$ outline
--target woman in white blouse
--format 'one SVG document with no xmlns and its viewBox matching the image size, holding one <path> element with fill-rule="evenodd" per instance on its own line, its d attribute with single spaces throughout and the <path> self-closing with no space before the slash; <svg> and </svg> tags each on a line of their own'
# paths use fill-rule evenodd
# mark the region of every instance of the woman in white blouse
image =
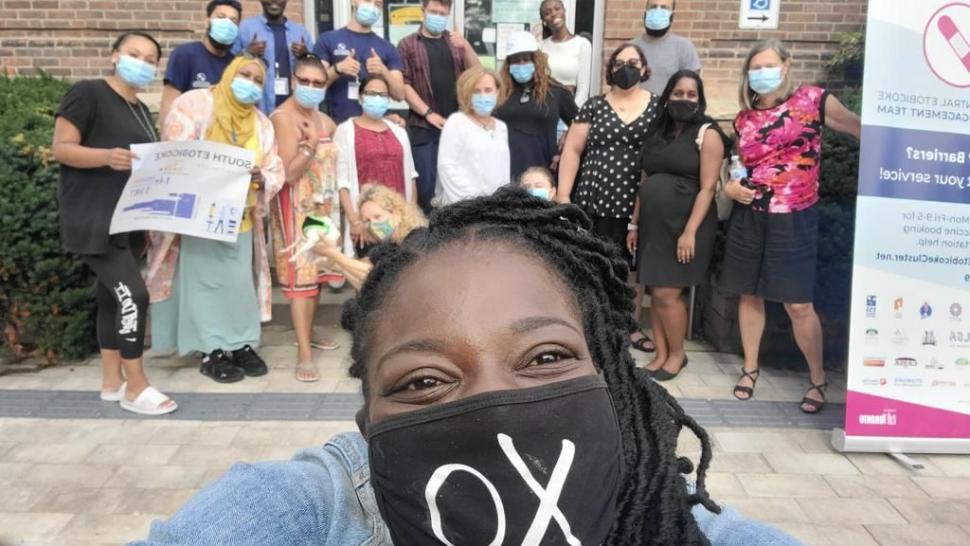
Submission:
<svg viewBox="0 0 970 546">
<path fill-rule="evenodd" d="M 459 77 L 456 87 L 459 111 L 449 117 L 442 131 L 439 148 L 438 165 L 437 198 L 440 205 L 446 205 L 468 198 L 490 194 L 510 181 L 510 151 L 508 145 L 508 130 L 505 124 L 491 115 L 496 106 L 500 92 L 501 80 L 495 72 L 479 66 L 468 69 Z"/>
<path fill-rule="evenodd" d="M 577 107 L 582 107 L 590 95 L 592 45 L 586 38 L 571 34 L 565 23 L 566 12 L 562 0 L 544 0 L 540 6 L 540 14 L 543 26 L 543 38 L 541 49 L 547 56 L 552 77 L 572 91 Z"/>
</svg>

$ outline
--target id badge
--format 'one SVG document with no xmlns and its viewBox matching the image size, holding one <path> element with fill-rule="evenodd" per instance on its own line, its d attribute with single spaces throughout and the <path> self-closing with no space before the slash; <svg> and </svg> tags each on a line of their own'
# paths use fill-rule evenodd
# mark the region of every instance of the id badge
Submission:
<svg viewBox="0 0 970 546">
<path fill-rule="evenodd" d="M 359 81 L 355 79 L 355 80 L 348 82 L 348 94 L 347 98 L 350 100 L 357 101 L 359 98 Z"/>
<path fill-rule="evenodd" d="M 285 78 L 275 78 L 274 85 L 274 89 L 275 95 L 280 96 L 287 96 L 290 94 L 289 89 L 289 80 Z"/>
</svg>

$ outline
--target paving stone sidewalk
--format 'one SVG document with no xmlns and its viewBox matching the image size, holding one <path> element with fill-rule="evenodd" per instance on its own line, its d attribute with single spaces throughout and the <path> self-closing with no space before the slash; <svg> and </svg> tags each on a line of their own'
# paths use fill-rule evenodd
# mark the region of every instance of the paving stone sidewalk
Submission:
<svg viewBox="0 0 970 546">
<path fill-rule="evenodd" d="M 264 419 L 236 421 L 119 418 L 77 419 L 0 418 L 0 546 L 21 545 L 87 546 L 117 544 L 145 536 L 151 520 L 169 516 L 196 491 L 219 476 L 234 462 L 288 459 L 301 447 L 321 445 L 334 434 L 356 428 L 351 420 L 309 421 Z M 830 447 L 830 431 L 797 426 L 783 428 L 708 426 L 716 450 L 708 486 L 716 500 L 760 520 L 775 524 L 810 544 L 865 545 L 970 545 L 970 456 L 916 456 L 925 468 L 915 472 L 880 454 L 838 454 Z M 299 393 L 352 395 L 358 393 L 358 382 L 346 377 L 348 338 L 334 329 L 321 331 L 342 341 L 342 350 L 317 354 L 324 380 L 311 385 L 294 381 L 292 332 L 280 324 L 265 328 L 263 353 L 272 368 L 269 375 L 230 385 L 219 385 L 199 374 L 194 358 L 153 357 L 148 361 L 153 382 L 167 392 L 280 396 Z M 740 358 L 710 352 L 700 344 L 691 344 L 690 367 L 666 387 L 696 413 L 720 403 L 730 411 L 745 411 L 750 405 L 734 401 L 730 391 L 739 372 Z M 94 396 L 100 377 L 96 358 L 84 363 L 48 369 L 35 374 L 0 377 L 0 397 L 35 391 L 88 391 Z M 795 403 L 804 395 L 807 374 L 766 369 L 758 384 L 755 400 Z M 830 402 L 844 402 L 844 379 L 830 375 Z M 681 440 L 681 452 L 696 459 L 700 444 L 685 433 Z"/>
</svg>

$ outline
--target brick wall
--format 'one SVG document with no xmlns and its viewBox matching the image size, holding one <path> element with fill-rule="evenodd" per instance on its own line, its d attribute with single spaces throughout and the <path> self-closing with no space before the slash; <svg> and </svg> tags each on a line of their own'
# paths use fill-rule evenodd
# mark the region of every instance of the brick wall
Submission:
<svg viewBox="0 0 970 546">
<path fill-rule="evenodd" d="M 3 0 L 0 4 L 0 70 L 9 74 L 33 74 L 38 67 L 51 74 L 71 79 L 101 77 L 110 73 L 110 48 L 114 39 L 124 30 L 146 30 L 162 43 L 164 54 L 160 75 L 171 49 L 183 42 L 200 39 L 205 27 L 205 10 L 208 0 Z M 290 0 L 286 14 L 295 21 L 302 21 L 303 5 L 302 0 Z M 260 3 L 255 0 L 244 0 L 243 5 L 243 18 L 261 13 Z M 154 86 L 160 86 L 160 79 Z"/>
<path fill-rule="evenodd" d="M 104 76 L 110 71 L 109 54 L 111 41 L 123 30 L 146 29 L 158 38 L 167 52 L 182 42 L 200 38 L 204 27 L 206 0 L 166 0 L 150 2 L 142 0 L 3 0 L 0 4 L 0 70 L 10 74 L 31 74 L 39 67 L 54 75 L 74 79 Z M 678 0 L 673 31 L 686 36 L 695 43 L 704 64 L 703 72 L 713 113 L 730 114 L 736 109 L 736 89 L 741 63 L 752 42 L 768 37 L 779 37 L 789 44 L 795 57 L 795 76 L 798 81 L 815 82 L 825 79 L 824 63 L 835 51 L 841 33 L 860 29 L 864 23 L 867 0 L 784 0 L 781 7 L 781 19 L 778 31 L 742 31 L 737 28 L 739 0 Z M 645 0 L 606 0 L 606 26 L 604 54 L 608 55 L 615 46 L 643 32 L 642 19 Z M 302 20 L 303 4 L 302 0 L 290 0 L 286 13 L 295 20 Z M 257 0 L 245 0 L 244 18 L 262 11 Z"/>
<path fill-rule="evenodd" d="M 782 0 L 779 27 L 777 31 L 754 31 L 738 29 L 739 0 L 677 0 L 675 21 L 671 30 L 692 40 L 702 60 L 706 91 L 713 113 L 730 114 L 737 110 L 737 89 L 742 63 L 752 43 L 767 38 L 780 38 L 790 47 L 794 58 L 794 76 L 797 82 L 817 82 L 826 80 L 824 64 L 838 48 L 838 41 L 842 33 L 859 30 L 864 25 L 868 0 Z M 616 46 L 643 33 L 643 12 L 646 0 L 606 0 L 606 25 L 604 55 L 608 56 Z"/>
</svg>

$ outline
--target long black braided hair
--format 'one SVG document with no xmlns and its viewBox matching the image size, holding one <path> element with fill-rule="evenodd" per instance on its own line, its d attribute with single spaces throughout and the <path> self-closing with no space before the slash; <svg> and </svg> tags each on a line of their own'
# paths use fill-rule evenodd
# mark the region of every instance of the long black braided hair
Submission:
<svg viewBox="0 0 970 546">
<path fill-rule="evenodd" d="M 632 330 L 633 291 L 625 282 L 629 269 L 612 244 L 591 234 L 589 218 L 575 205 L 557 205 L 533 196 L 517 187 L 503 187 L 493 195 L 460 202 L 440 209 L 431 216 L 429 226 L 412 232 L 399 246 L 382 245 L 370 254 L 374 265 L 358 296 L 345 304 L 341 323 L 353 336 L 351 375 L 362 380 L 366 398 L 368 387 L 366 372 L 368 337 L 385 295 L 390 294 L 401 272 L 421 258 L 445 246 L 480 241 L 496 241 L 512 245 L 540 258 L 573 290 L 583 317 L 585 336 L 594 362 L 602 371 L 613 398 L 622 436 L 625 474 L 617 500 L 617 518 L 605 543 L 611 545 L 691 545 L 708 543 L 689 511 L 697 503 L 715 513 L 721 511 L 705 490 L 705 476 L 711 460 L 711 443 L 706 433 L 665 390 L 652 381 L 630 356 L 628 332 Z M 676 456 L 677 438 L 684 426 L 699 438 L 702 448 L 694 493 L 689 492 L 684 475 L 692 472 L 694 466 L 688 458 Z"/>
</svg>

